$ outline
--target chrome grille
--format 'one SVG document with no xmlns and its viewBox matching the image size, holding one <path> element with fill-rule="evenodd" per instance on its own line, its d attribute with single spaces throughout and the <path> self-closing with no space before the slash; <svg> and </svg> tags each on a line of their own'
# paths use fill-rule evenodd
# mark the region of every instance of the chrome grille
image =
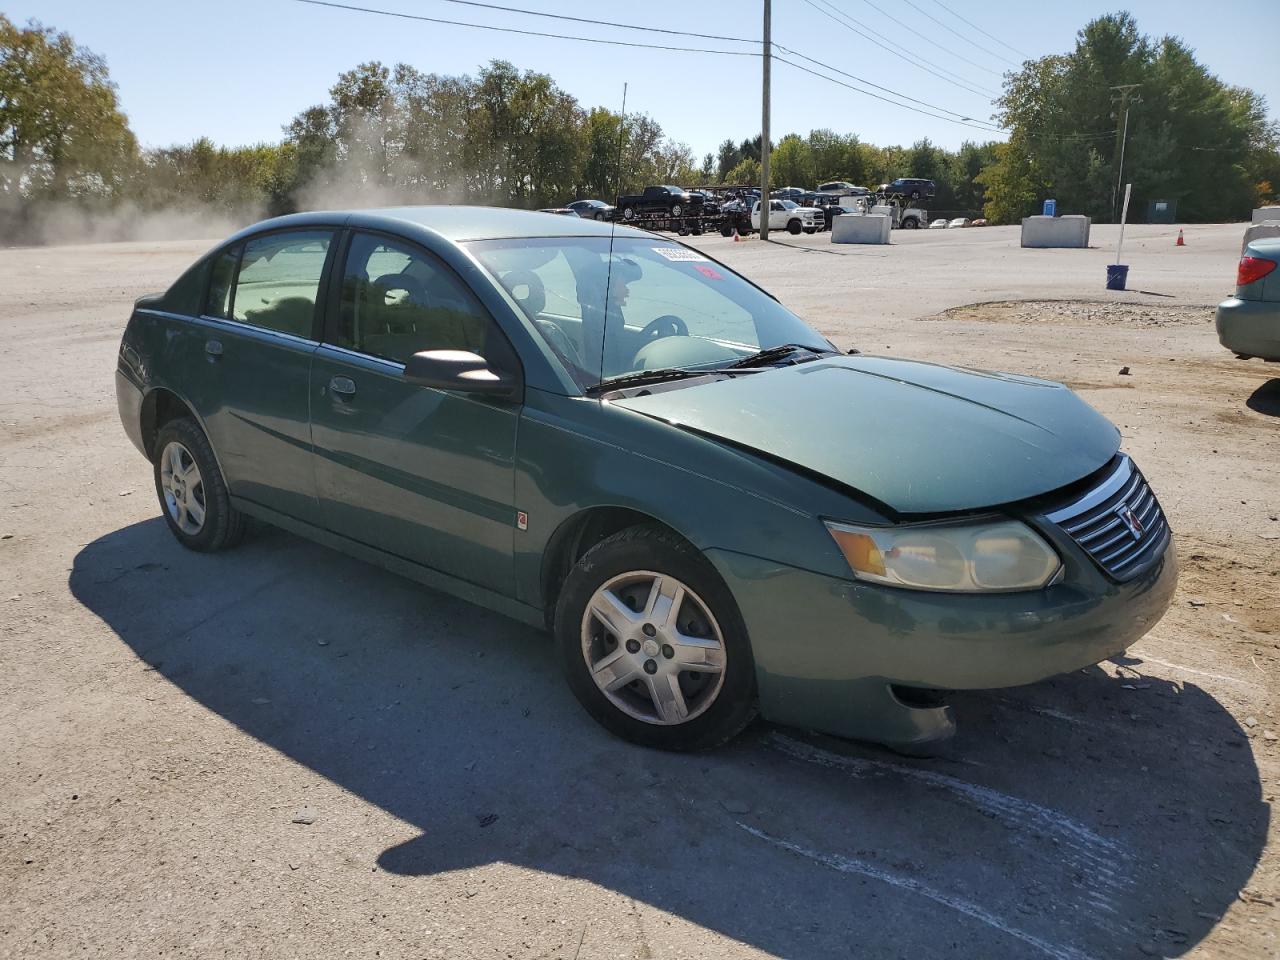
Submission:
<svg viewBox="0 0 1280 960">
<path fill-rule="evenodd" d="M 1127 456 L 1122 456 L 1114 471 L 1095 488 L 1072 502 L 1047 513 L 1047 518 L 1059 526 L 1109 574 L 1119 580 L 1129 579 L 1162 553 L 1168 541 L 1169 531 L 1167 521 L 1154 494 L 1138 469 Z"/>
</svg>

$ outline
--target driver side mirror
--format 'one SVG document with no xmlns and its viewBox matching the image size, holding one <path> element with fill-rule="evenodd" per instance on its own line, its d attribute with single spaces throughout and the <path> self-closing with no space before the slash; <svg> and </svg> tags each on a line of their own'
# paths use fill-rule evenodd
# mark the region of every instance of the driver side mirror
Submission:
<svg viewBox="0 0 1280 960">
<path fill-rule="evenodd" d="M 438 389 L 503 398 L 516 398 L 522 393 L 523 384 L 521 376 L 493 369 L 485 359 L 477 354 L 461 350 L 427 350 L 412 355 L 405 364 L 404 379 L 417 385 Z"/>
</svg>

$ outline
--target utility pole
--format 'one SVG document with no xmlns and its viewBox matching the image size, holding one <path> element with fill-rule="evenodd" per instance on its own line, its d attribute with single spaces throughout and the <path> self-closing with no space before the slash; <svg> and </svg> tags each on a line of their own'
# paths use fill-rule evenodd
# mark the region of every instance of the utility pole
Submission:
<svg viewBox="0 0 1280 960">
<path fill-rule="evenodd" d="M 1123 181 L 1123 170 L 1127 133 L 1130 101 L 1135 104 L 1142 102 L 1140 96 L 1132 93 L 1139 88 L 1141 84 L 1124 84 L 1109 88 L 1118 93 L 1120 106 L 1117 118 L 1118 123 L 1119 157 L 1115 182 L 1113 186 L 1113 199 L 1112 203 L 1113 217 L 1113 222 L 1117 219 L 1116 212 L 1120 186 Z"/>
<path fill-rule="evenodd" d="M 761 240 L 767 241 L 769 236 L 770 186 L 770 112 L 771 88 L 771 0 L 763 0 L 762 119 L 761 154 L 761 198 L 759 235 Z"/>
</svg>

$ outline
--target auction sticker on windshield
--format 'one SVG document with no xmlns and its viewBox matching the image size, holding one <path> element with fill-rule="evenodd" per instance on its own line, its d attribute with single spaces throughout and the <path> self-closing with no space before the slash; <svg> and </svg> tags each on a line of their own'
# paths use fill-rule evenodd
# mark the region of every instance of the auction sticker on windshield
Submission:
<svg viewBox="0 0 1280 960">
<path fill-rule="evenodd" d="M 652 250 L 670 261 L 705 262 L 709 259 L 694 250 L 680 247 L 659 247 Z"/>
</svg>

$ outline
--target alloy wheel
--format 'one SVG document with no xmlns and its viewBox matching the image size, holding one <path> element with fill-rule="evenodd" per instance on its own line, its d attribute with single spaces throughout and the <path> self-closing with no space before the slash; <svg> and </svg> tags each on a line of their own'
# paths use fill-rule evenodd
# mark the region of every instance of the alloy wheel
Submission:
<svg viewBox="0 0 1280 960">
<path fill-rule="evenodd" d="M 701 715 L 714 703 L 724 683 L 726 652 L 722 631 L 704 600 L 675 577 L 651 571 L 632 571 L 612 578 L 598 588 L 585 609 L 581 626 L 581 652 L 594 682 L 614 706 L 633 718 L 657 725 L 679 725 Z"/>
<path fill-rule="evenodd" d="M 190 535 L 198 534 L 204 525 L 206 506 L 204 484 L 198 465 L 187 448 L 177 441 L 171 441 L 163 448 L 160 465 L 161 483 L 166 508 L 172 520 L 183 533 Z"/>
</svg>

